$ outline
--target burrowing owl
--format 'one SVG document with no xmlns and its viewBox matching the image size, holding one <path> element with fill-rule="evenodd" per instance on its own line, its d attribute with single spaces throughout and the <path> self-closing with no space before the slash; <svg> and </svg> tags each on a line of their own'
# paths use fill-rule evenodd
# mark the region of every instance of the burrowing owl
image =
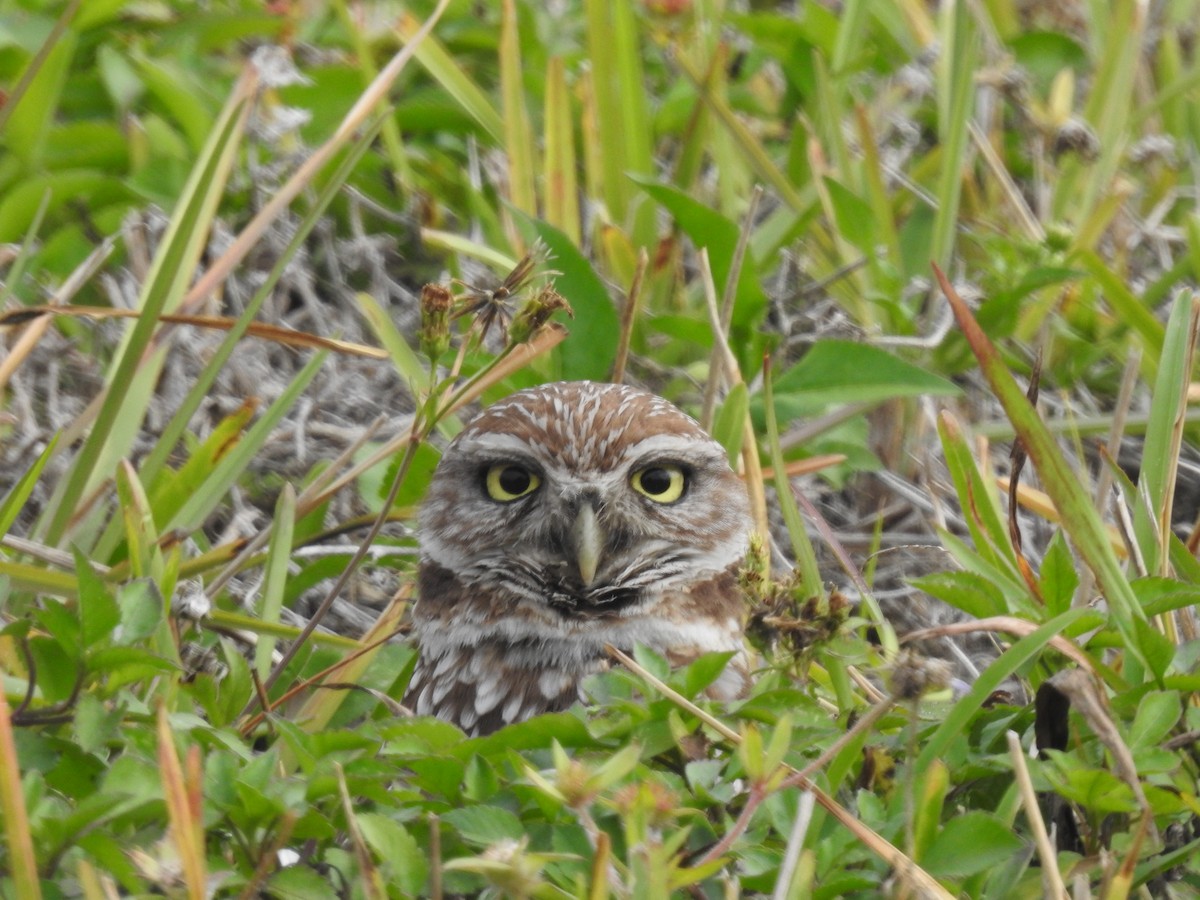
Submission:
<svg viewBox="0 0 1200 900">
<path fill-rule="evenodd" d="M 419 714 L 436 715 L 478 735 L 546 711 L 564 709 L 577 699 L 580 679 L 606 666 L 605 644 L 628 650 L 640 642 L 680 665 L 712 650 L 738 653 L 709 691 L 715 697 L 735 697 L 746 688 L 737 569 L 747 550 L 751 524 L 744 486 L 728 465 L 725 451 L 692 419 L 662 398 L 628 386 L 580 382 L 552 384 L 520 392 L 482 412 L 451 442 L 438 466 L 420 514 L 419 599 L 412 616 L 421 653 L 405 702 Z"/>
</svg>

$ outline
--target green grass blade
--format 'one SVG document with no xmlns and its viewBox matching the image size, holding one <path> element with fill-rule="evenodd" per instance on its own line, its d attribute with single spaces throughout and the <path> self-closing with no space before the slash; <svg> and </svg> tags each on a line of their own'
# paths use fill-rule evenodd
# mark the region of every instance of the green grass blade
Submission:
<svg viewBox="0 0 1200 900">
<path fill-rule="evenodd" d="M 509 200 L 518 209 L 532 216 L 537 216 L 537 201 L 535 189 L 536 162 L 531 123 L 525 99 L 519 28 L 514 0 L 503 0 L 499 54 L 500 82 L 504 130 L 504 147 L 508 164 Z"/>
<path fill-rule="evenodd" d="M 34 592 L 66 598 L 77 596 L 78 582 L 73 574 L 47 569 L 41 566 L 0 559 L 0 576 L 8 579 L 10 586 L 16 590 Z"/>
<path fill-rule="evenodd" d="M 1086 489 L 1061 451 L 1054 437 L 1005 365 L 999 353 L 980 327 L 964 301 L 958 296 L 941 270 L 935 267 L 935 273 L 943 291 L 949 300 L 960 328 L 979 362 L 981 370 L 1012 423 L 1058 512 L 1065 532 L 1091 570 L 1109 606 L 1109 612 L 1131 653 L 1144 665 L 1145 659 L 1138 634 L 1138 622 L 1144 623 L 1144 616 L 1108 538 L 1107 530 Z"/>
<path fill-rule="evenodd" d="M 0 133 L 8 150 L 16 156 L 29 172 L 41 169 L 47 137 L 54 123 L 56 113 L 75 53 L 77 37 L 67 28 L 79 7 L 81 0 L 73 0 L 63 11 L 35 56 L 31 59 L 4 104 L 0 106 Z"/>
<path fill-rule="evenodd" d="M 651 246 L 655 238 L 654 210 L 648 204 L 640 204 L 634 211 L 636 188 L 627 175 L 651 175 L 654 171 L 652 148 L 653 123 L 648 109 L 640 56 L 636 24 L 631 0 L 584 0 L 587 19 L 587 49 L 592 73 L 591 86 L 595 106 L 598 141 L 602 148 L 603 198 L 612 220 L 627 227 L 635 246 Z"/>
<path fill-rule="evenodd" d="M 60 434 L 55 434 L 39 456 L 21 478 L 13 485 L 0 503 L 0 536 L 8 533 L 11 527 L 30 496 L 46 464 L 55 452 Z"/>
<path fill-rule="evenodd" d="M 569 90 L 567 86 L 563 58 L 553 55 L 547 63 L 544 109 L 545 150 L 544 159 L 544 215 L 548 223 L 566 234 L 576 246 L 582 241 L 573 117 Z"/>
<path fill-rule="evenodd" d="M 348 33 L 356 62 L 362 75 L 363 85 L 366 89 L 379 76 L 379 69 L 375 63 L 371 49 L 356 16 L 352 15 L 346 0 L 335 0 L 333 5 L 342 24 Z M 413 190 L 413 175 L 398 122 L 394 116 L 387 116 L 383 121 L 381 132 L 382 141 L 396 182 L 406 190 Z"/>
<path fill-rule="evenodd" d="M 497 143 L 503 144 L 505 127 L 501 116 L 481 88 L 471 79 L 440 42 L 431 36 L 425 38 L 418 46 L 414 55 L 430 74 Z M 415 37 L 421 25 L 417 19 L 406 14 L 396 26 L 396 34 L 407 44 Z"/>
<path fill-rule="evenodd" d="M 1188 401 L 1188 388 L 1194 368 L 1195 345 L 1200 318 L 1200 298 L 1187 291 L 1181 291 L 1177 296 L 1166 328 L 1165 339 L 1150 407 L 1150 418 L 1145 440 L 1138 486 L 1144 489 L 1150 501 L 1150 509 L 1141 503 L 1135 504 L 1135 533 L 1149 574 L 1169 575 L 1169 561 L 1164 542 L 1170 530 L 1178 462 Z"/>
<path fill-rule="evenodd" d="M 937 199 L 931 256 L 941 267 L 948 267 L 954 250 L 956 232 L 959 224 L 959 208 L 967 151 L 969 147 L 968 131 L 976 89 L 974 79 L 978 61 L 978 43 L 969 8 L 963 3 L 947 3 L 942 6 L 941 35 L 942 52 L 939 56 L 937 68 L 939 159 L 940 171 L 937 184 Z"/>
<path fill-rule="evenodd" d="M 824 589 L 820 571 L 813 548 L 793 494 L 780 443 L 772 384 L 773 377 L 768 368 L 763 377 L 764 400 L 768 447 L 772 464 L 777 499 L 791 542 L 796 565 L 801 575 L 801 586 L 804 598 L 824 596 Z"/>
<path fill-rule="evenodd" d="M 160 526 L 164 532 L 176 528 L 188 531 L 198 528 L 224 498 L 234 483 L 246 469 L 253 458 L 261 449 L 268 436 L 311 383 L 327 356 L 324 351 L 316 354 L 294 378 L 287 388 L 270 406 L 232 451 L 221 458 L 204 484 L 193 494 L 176 515 Z"/>
<path fill-rule="evenodd" d="M 1113 189 L 1113 180 L 1128 140 L 1127 128 L 1135 101 L 1134 87 L 1141 59 L 1147 14 L 1146 5 L 1142 0 L 1119 0 L 1094 9 L 1091 24 L 1103 43 L 1096 53 L 1097 65 L 1083 117 L 1094 127 L 1100 152 L 1095 162 L 1086 165 L 1073 157 L 1064 168 L 1064 177 L 1057 182 L 1052 206 L 1054 218 L 1074 222 L 1084 232 L 1099 238 L 1098 229 L 1087 227 L 1098 206 L 1107 199 Z M 1090 247 L 1093 241 L 1078 244 Z"/>
<path fill-rule="evenodd" d="M 761 142 L 746 126 L 724 98 L 713 92 L 707 78 L 689 61 L 684 53 L 675 53 L 674 60 L 694 84 L 714 114 L 717 121 L 730 132 L 736 143 L 746 155 L 749 163 L 760 179 L 776 191 L 786 204 L 803 217 L 816 202 L 816 196 L 811 184 L 803 190 L 797 190 L 788 176 L 772 159 Z"/>
<path fill-rule="evenodd" d="M 1019 639 L 983 671 L 967 693 L 957 701 L 931 736 L 925 742 L 914 766 L 916 774 L 925 772 L 931 764 L 943 757 L 953 741 L 967 731 L 970 722 L 986 700 L 1003 682 L 1036 656 L 1054 638 L 1074 622 L 1090 613 L 1085 608 L 1069 610 L 1047 622 L 1031 633 Z"/>
<path fill-rule="evenodd" d="M 163 351 L 158 351 L 159 366 L 143 365 L 143 356 L 159 326 L 158 316 L 180 301 L 194 270 L 236 153 L 237 145 L 247 118 L 251 79 L 243 78 L 235 89 L 205 149 L 198 160 L 154 260 L 139 302 L 140 316 L 126 336 L 107 382 L 107 391 L 91 429 L 70 470 L 58 486 L 44 522 L 44 538 L 50 545 L 57 545 L 65 535 L 77 504 L 96 484 L 111 473 L 117 459 L 127 455 L 138 431 L 163 358 Z"/>
<path fill-rule="evenodd" d="M 1137 333 L 1143 342 L 1143 365 L 1155 371 L 1163 349 L 1164 337 L 1164 328 L 1144 302 L 1132 292 L 1123 278 L 1112 270 L 1093 250 L 1082 250 L 1075 256 L 1092 278 L 1096 280 L 1103 290 L 1105 300 L 1113 309 L 1122 323 Z"/>
<path fill-rule="evenodd" d="M 259 611 L 260 620 L 269 623 L 278 623 L 288 574 L 296 514 L 296 495 L 293 486 L 286 482 L 279 496 L 272 520 L 272 530 L 267 555 L 261 605 Z M 276 636 L 264 633 L 260 635 L 255 651 L 254 665 L 261 679 L 265 679 L 270 672 L 273 654 L 277 641 Z"/>
<path fill-rule="evenodd" d="M 959 502 L 977 551 L 992 565 L 1011 570 L 1014 577 L 1019 579 L 1016 569 L 1016 558 L 1005 522 L 997 501 L 994 487 L 985 481 L 976 464 L 957 420 L 948 412 L 943 411 L 938 418 L 937 426 L 947 465 L 954 483 Z"/>
</svg>

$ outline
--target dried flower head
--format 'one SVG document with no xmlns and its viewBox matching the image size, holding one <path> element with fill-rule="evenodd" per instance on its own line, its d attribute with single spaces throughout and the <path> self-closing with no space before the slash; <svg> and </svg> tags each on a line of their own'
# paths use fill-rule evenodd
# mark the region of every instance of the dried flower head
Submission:
<svg viewBox="0 0 1200 900">
<path fill-rule="evenodd" d="M 514 267 L 499 286 L 494 289 L 488 289 L 462 282 L 457 282 L 467 288 L 469 293 L 457 296 L 458 306 L 454 318 L 468 316 L 473 318 L 481 336 L 485 336 L 494 328 L 501 332 L 505 331 L 512 320 L 512 301 L 528 284 L 538 267 L 545 262 L 548 256 L 548 248 L 539 239 Z"/>
<path fill-rule="evenodd" d="M 573 318 L 573 311 L 566 299 L 552 287 L 548 285 L 524 304 L 514 319 L 508 331 L 509 341 L 514 344 L 526 342 L 535 336 L 546 324 L 553 314 L 561 310 Z"/>
<path fill-rule="evenodd" d="M 445 286 L 438 284 L 427 284 L 422 288 L 421 301 L 421 310 L 422 322 L 419 337 L 420 349 L 432 362 L 436 362 L 449 348 L 450 340 L 450 312 L 454 297 Z"/>
</svg>

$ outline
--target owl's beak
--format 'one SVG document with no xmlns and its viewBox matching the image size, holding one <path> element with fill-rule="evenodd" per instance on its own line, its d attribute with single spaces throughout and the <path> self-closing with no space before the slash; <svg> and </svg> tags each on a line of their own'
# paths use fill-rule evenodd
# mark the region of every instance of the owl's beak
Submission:
<svg viewBox="0 0 1200 900">
<path fill-rule="evenodd" d="M 586 588 L 592 584 L 599 564 L 603 540 L 597 517 L 592 504 L 584 502 L 580 507 L 570 532 L 571 542 L 582 583 Z"/>
</svg>

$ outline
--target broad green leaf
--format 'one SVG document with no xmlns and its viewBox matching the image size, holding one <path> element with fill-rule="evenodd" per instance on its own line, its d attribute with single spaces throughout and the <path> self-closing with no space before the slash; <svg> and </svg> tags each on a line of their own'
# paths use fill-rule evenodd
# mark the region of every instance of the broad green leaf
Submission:
<svg viewBox="0 0 1200 900">
<path fill-rule="evenodd" d="M 120 629 L 116 642 L 126 645 L 137 643 L 155 633 L 163 619 L 164 609 L 163 601 L 153 584 L 145 579 L 124 584 L 118 591 L 117 600 L 120 610 Z"/>
<path fill-rule="evenodd" d="M 775 381 L 776 403 L 782 418 L 797 418 L 835 404 L 872 403 L 903 397 L 930 396 L 955 396 L 962 392 L 952 382 L 870 345 L 840 340 L 823 340 L 815 343 L 799 363 L 782 373 Z"/>
<path fill-rule="evenodd" d="M 1009 610 L 1003 594 L 989 579 L 968 571 L 944 571 L 909 579 L 912 585 L 938 599 L 976 618 L 1008 614 Z"/>
<path fill-rule="evenodd" d="M 52 637 L 34 636 L 29 639 L 27 646 L 36 667 L 37 677 L 37 685 L 41 699 L 47 703 L 54 704 L 62 702 L 72 696 L 79 673 L 79 662 L 75 655 L 69 652 L 60 641 Z"/>
<path fill-rule="evenodd" d="M 1130 786 L 1106 769 L 1080 767 L 1078 759 L 1069 754 L 1053 750 L 1046 750 L 1052 764 L 1042 768 L 1054 789 L 1069 800 L 1080 804 L 1093 813 L 1136 813 L 1138 806 Z"/>
<path fill-rule="evenodd" d="M 686 667 L 683 693 L 690 698 L 696 697 L 719 677 L 735 654 L 731 652 L 707 653 Z"/>
<path fill-rule="evenodd" d="M 84 647 L 90 647 L 109 637 L 120 621 L 120 609 L 107 584 L 97 575 L 87 558 L 75 549 L 75 564 L 78 583 L 78 600 L 82 639 Z"/>
<path fill-rule="evenodd" d="M 1040 589 L 1050 615 L 1056 615 L 1067 610 L 1070 606 L 1075 591 L 1079 584 L 1079 577 L 1075 570 L 1074 560 L 1061 531 L 1056 531 L 1044 556 L 1040 571 Z"/>
<path fill-rule="evenodd" d="M 990 813 L 975 810 L 950 817 L 921 860 L 922 866 L 935 876 L 948 879 L 963 878 L 992 869 L 1022 850 L 1025 844 L 1013 831 L 1011 826 Z"/>
<path fill-rule="evenodd" d="M 548 266 L 561 273 L 555 279 L 556 288 L 572 306 L 574 318 L 566 323 L 570 334 L 555 351 L 563 380 L 607 380 L 615 358 L 619 332 L 619 321 L 615 306 L 604 284 L 588 260 L 564 233 L 544 222 L 525 219 L 526 224 L 534 230 L 550 251 Z"/>
<path fill-rule="evenodd" d="M 442 820 L 451 826 L 466 841 L 481 846 L 487 846 L 503 840 L 518 840 L 524 835 L 524 828 L 519 818 L 508 809 L 494 806 L 480 804 L 447 811 L 442 816 Z"/>
<path fill-rule="evenodd" d="M 390 875 L 389 882 L 407 895 L 417 896 L 422 893 L 428 873 L 429 866 L 428 849 L 420 846 L 410 833 L 399 823 L 378 813 L 359 813 L 355 818 L 364 839 L 384 868 Z"/>
<path fill-rule="evenodd" d="M 673 187 L 638 178 L 641 188 L 668 211 L 697 248 L 707 248 L 718 296 L 724 291 L 731 270 L 740 232 L 739 226 L 709 206 Z M 747 253 L 738 276 L 732 322 L 742 329 L 751 329 L 758 323 L 766 307 L 767 299 L 756 272 L 754 260 Z"/>
<path fill-rule="evenodd" d="M 1129 732 L 1129 740 L 1131 748 L 1146 747 L 1154 747 L 1167 737 L 1182 715 L 1181 699 L 1178 693 L 1173 691 L 1151 691 L 1142 697 Z"/>
<path fill-rule="evenodd" d="M 158 60 L 140 56 L 133 59 L 147 89 L 167 110 L 176 123 L 187 136 L 193 151 L 199 152 L 210 138 L 214 125 L 214 116 L 201 100 L 208 93 L 203 91 L 189 72 L 178 65 L 175 61 L 166 59 Z"/>
</svg>

